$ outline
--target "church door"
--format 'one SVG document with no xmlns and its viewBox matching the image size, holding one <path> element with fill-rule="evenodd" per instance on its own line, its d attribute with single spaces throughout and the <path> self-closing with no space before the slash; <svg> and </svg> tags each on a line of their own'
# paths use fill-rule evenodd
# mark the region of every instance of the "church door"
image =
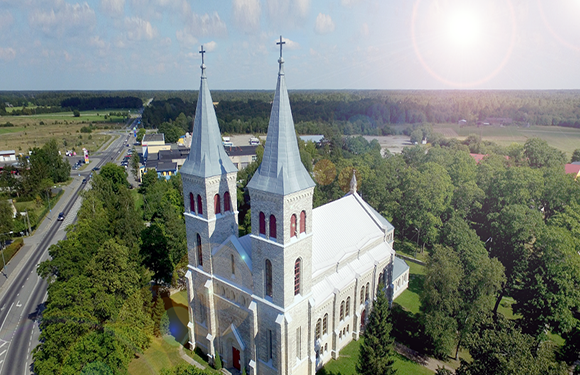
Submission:
<svg viewBox="0 0 580 375">
<path fill-rule="evenodd" d="M 361 314 L 360 328 L 361 332 L 364 328 L 365 322 L 365 312 L 367 311 L 363 310 Z"/>
<path fill-rule="evenodd" d="M 234 347 L 232 345 L 233 367 L 237 369 L 237 370 L 241 370 L 240 361 L 240 351 Z"/>
</svg>

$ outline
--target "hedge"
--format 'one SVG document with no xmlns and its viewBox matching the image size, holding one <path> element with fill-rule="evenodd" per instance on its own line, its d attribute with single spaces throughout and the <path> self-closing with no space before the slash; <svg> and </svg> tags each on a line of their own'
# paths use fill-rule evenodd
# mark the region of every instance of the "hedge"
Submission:
<svg viewBox="0 0 580 375">
<path fill-rule="evenodd" d="M 18 252 L 18 250 L 24 246 L 23 238 L 17 238 L 9 245 L 1 251 L 0 252 L 1 253 L 3 253 L 5 262 L 8 263 L 13 256 Z"/>
</svg>

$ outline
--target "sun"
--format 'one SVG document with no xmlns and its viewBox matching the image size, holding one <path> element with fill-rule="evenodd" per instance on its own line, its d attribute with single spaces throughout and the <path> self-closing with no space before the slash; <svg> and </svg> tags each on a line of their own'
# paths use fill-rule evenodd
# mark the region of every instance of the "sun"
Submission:
<svg viewBox="0 0 580 375">
<path fill-rule="evenodd" d="M 457 10 L 449 13 L 446 18 L 447 28 L 447 37 L 449 42 L 455 47 L 464 49 L 465 48 L 476 46 L 479 41 L 481 41 L 482 33 L 480 22 L 480 20 L 475 12 L 467 10 Z"/>
</svg>

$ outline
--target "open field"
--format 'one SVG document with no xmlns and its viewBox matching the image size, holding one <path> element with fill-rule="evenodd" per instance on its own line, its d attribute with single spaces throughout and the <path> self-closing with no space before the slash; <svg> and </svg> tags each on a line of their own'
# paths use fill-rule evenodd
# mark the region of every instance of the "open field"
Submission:
<svg viewBox="0 0 580 375">
<path fill-rule="evenodd" d="M 23 153 L 35 147 L 42 147 L 48 140 L 55 138 L 58 142 L 61 151 L 74 149 L 78 152 L 84 147 L 94 152 L 100 147 L 112 136 L 102 134 L 102 130 L 96 129 L 91 133 L 81 133 L 80 129 L 93 123 L 99 128 L 109 127 L 114 128 L 120 126 L 116 123 L 106 123 L 104 119 L 104 112 L 98 116 L 96 112 L 87 112 L 87 116 L 75 117 L 66 113 L 56 114 L 47 114 L 32 116 L 0 116 L 0 124 L 8 122 L 12 123 L 15 127 L 0 128 L 0 150 L 14 150 L 18 153 Z M 114 117 L 119 120 L 120 124 L 124 124 L 123 119 Z"/>
<path fill-rule="evenodd" d="M 449 137 L 463 139 L 471 134 L 481 135 L 482 139 L 494 142 L 501 145 L 506 146 L 512 143 L 524 144 L 530 138 L 537 137 L 546 140 L 550 146 L 554 147 L 566 153 L 568 158 L 570 158 L 574 150 L 580 147 L 580 129 L 554 126 L 532 126 L 528 127 L 508 126 L 488 126 L 484 127 L 468 126 L 461 127 L 457 124 L 441 124 L 434 126 L 434 131 L 439 132 Z"/>
</svg>

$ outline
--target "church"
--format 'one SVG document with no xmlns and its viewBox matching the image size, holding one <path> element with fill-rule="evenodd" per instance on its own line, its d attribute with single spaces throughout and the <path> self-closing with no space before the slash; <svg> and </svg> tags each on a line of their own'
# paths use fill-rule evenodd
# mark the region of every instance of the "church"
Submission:
<svg viewBox="0 0 580 375">
<path fill-rule="evenodd" d="M 392 300 L 408 286 L 409 266 L 396 256 L 392 247 L 394 227 L 358 195 L 355 176 L 351 181 L 350 192 L 340 199 L 314 209 L 312 203 L 315 183 L 301 162 L 285 79 L 281 37 L 279 70 L 262 163 L 248 184 L 251 203 L 251 233 L 242 237 L 238 236 L 237 197 L 237 170 L 225 152 L 206 76 L 202 49 L 201 81 L 192 135 L 191 151 L 180 171 L 182 176 L 189 265 L 186 273 L 189 317 L 188 328 L 190 348 L 200 348 L 212 361 L 218 352 L 224 367 L 252 374 L 313 374 L 331 359 L 338 358 L 340 350 L 352 340 L 357 340 L 362 333 L 379 284 L 387 285 L 384 291 Z"/>
</svg>

